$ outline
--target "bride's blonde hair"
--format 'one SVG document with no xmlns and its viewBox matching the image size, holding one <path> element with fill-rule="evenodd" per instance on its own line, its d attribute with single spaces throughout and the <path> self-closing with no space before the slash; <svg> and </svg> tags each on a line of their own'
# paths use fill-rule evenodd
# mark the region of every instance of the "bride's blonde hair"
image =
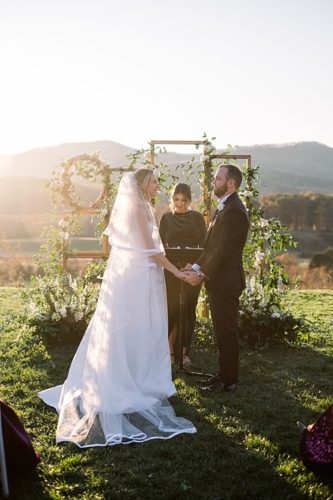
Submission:
<svg viewBox="0 0 333 500">
<path fill-rule="evenodd" d="M 150 181 L 152 176 L 154 175 L 154 171 L 152 169 L 146 168 L 138 168 L 140 169 L 136 170 L 134 174 L 140 188 L 147 197 L 147 195 L 146 190 Z"/>
</svg>

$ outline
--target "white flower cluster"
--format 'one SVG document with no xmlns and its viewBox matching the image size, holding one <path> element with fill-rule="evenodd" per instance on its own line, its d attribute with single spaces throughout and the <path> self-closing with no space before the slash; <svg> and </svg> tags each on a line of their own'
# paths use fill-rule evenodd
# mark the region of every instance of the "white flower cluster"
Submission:
<svg viewBox="0 0 333 500">
<path fill-rule="evenodd" d="M 37 278 L 36 287 L 32 292 L 32 298 L 28 303 L 29 317 L 42 321 L 50 320 L 57 322 L 64 320 L 75 323 L 90 317 L 96 307 L 98 294 L 98 285 L 84 284 L 73 278 L 69 275 L 66 279 L 58 277 L 49 277 Z"/>
<path fill-rule="evenodd" d="M 259 270 L 264 259 L 265 255 L 263 252 L 256 252 L 255 257 L 254 263 L 254 267 Z"/>
<path fill-rule="evenodd" d="M 59 231 L 59 235 L 62 239 L 67 240 L 69 239 L 69 233 L 65 230 L 69 227 L 69 223 L 66 219 L 62 219 L 58 222 L 58 226 L 62 229 Z"/>
<path fill-rule="evenodd" d="M 261 228 L 265 228 L 269 225 L 269 221 L 267 219 L 261 218 L 260 219 L 259 224 Z"/>
<path fill-rule="evenodd" d="M 213 144 L 205 144 L 204 147 L 203 153 L 200 157 L 200 161 L 203 163 L 210 161 L 210 155 L 214 153 L 216 149 L 215 148 Z"/>
<path fill-rule="evenodd" d="M 241 303 L 241 315 L 245 315 L 245 312 L 249 313 L 254 317 L 258 317 L 264 314 L 273 318 L 281 318 L 283 314 L 277 306 L 271 302 L 271 295 L 269 290 L 266 290 L 260 281 L 258 276 L 252 275 L 250 279 L 247 282 L 246 288 L 242 296 Z M 282 278 L 279 278 L 278 292 L 282 293 L 283 291 Z M 257 252 L 260 263 L 264 255 L 264 254 Z"/>
<path fill-rule="evenodd" d="M 69 224 L 69 222 L 65 219 L 61 219 L 58 223 L 59 227 L 63 229 L 64 229 L 68 228 Z"/>
<path fill-rule="evenodd" d="M 285 292 L 285 288 L 283 284 L 282 276 L 279 276 L 278 279 L 277 287 L 277 291 L 281 294 L 283 294 Z"/>
<path fill-rule="evenodd" d="M 205 155 L 209 155 L 213 153 L 216 149 L 214 145 L 210 143 L 211 144 L 205 144 L 204 149 L 204 153 Z"/>
</svg>

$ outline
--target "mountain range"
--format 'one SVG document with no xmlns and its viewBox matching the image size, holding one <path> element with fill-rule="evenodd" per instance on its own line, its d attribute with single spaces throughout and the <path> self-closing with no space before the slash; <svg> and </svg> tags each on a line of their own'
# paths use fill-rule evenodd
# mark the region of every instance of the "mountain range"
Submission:
<svg viewBox="0 0 333 500">
<path fill-rule="evenodd" d="M 272 192 L 281 192 L 298 193 L 306 191 L 328 194 L 333 194 L 333 148 L 317 142 L 301 142 L 279 145 L 262 145 L 246 147 L 239 147 L 235 151 L 240 154 L 252 154 L 252 165 L 260 165 L 260 181 L 259 190 L 261 194 L 266 194 Z"/>
<path fill-rule="evenodd" d="M 0 155 L 0 214 L 27 213 L 38 213 L 49 208 L 49 194 L 43 186 L 41 179 L 49 178 L 54 167 L 63 161 L 77 155 L 85 153 L 89 154 L 99 151 L 104 159 L 111 165 L 115 167 L 128 165 L 129 161 L 127 155 L 134 153 L 135 149 L 110 141 L 99 141 L 64 144 L 43 148 L 39 148 L 13 155 Z M 307 191 L 329 194 L 333 194 L 333 148 L 316 142 L 301 142 L 278 145 L 267 145 L 243 146 L 232 149 L 231 153 L 248 154 L 252 155 L 252 165 L 260 165 L 259 191 L 261 195 L 273 192 L 284 192 L 297 193 Z M 174 168 L 179 162 L 189 160 L 192 155 L 173 153 L 169 152 L 161 157 L 161 161 L 170 165 Z M 199 188 L 196 182 L 193 188 L 196 195 Z M 91 189 L 95 192 L 97 188 L 91 185 Z"/>
</svg>

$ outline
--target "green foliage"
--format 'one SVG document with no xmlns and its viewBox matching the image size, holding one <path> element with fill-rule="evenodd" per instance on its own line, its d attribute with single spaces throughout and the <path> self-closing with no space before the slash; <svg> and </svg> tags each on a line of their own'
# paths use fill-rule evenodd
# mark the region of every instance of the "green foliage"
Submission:
<svg viewBox="0 0 333 500">
<path fill-rule="evenodd" d="M 193 341 L 193 349 L 197 348 L 204 351 L 209 352 L 216 348 L 216 341 L 213 328 L 212 323 L 210 319 L 202 317 L 203 318 L 198 319 L 196 323 L 194 340 Z"/>
<path fill-rule="evenodd" d="M 251 346 L 259 346 L 270 345 L 274 343 L 278 343 L 283 341 L 296 342 L 305 332 L 309 332 L 311 327 L 310 323 L 303 318 L 294 316 L 290 311 L 276 310 L 274 311 L 272 307 L 267 306 L 261 306 L 250 308 L 247 303 L 247 307 L 241 307 L 239 321 L 241 338 L 245 338 Z"/>
<path fill-rule="evenodd" d="M 288 286 L 288 278 L 283 269 L 276 259 L 277 255 L 289 247 L 296 247 L 295 243 L 277 218 L 265 219 L 263 209 L 257 203 L 258 191 L 255 186 L 255 182 L 259 174 L 259 166 L 251 168 L 243 167 L 243 175 L 246 185 L 245 189 L 240 190 L 240 195 L 248 209 L 251 221 L 249 238 L 244 250 L 244 266 L 247 277 L 246 289 L 241 298 L 240 323 L 240 333 L 242 337 L 247 338 L 252 345 L 256 343 L 263 344 L 275 342 L 279 339 L 297 340 L 297 333 L 306 326 L 301 319 L 294 318 L 292 313 L 282 310 L 281 300 Z"/>
<path fill-rule="evenodd" d="M 80 229 L 78 218 L 80 214 L 90 210 L 96 225 L 96 233 L 100 235 L 107 222 L 111 204 L 117 188 L 117 182 L 112 184 L 110 178 L 111 172 L 109 166 L 96 155 L 81 155 L 56 167 L 50 180 L 48 186 L 52 193 L 54 205 L 51 224 L 45 228 L 43 236 L 46 240 L 35 257 L 35 261 L 39 268 L 40 274 L 36 277 L 32 277 L 30 287 L 23 291 L 22 296 L 25 300 L 27 317 L 30 323 L 35 326 L 36 330 L 51 340 L 74 341 L 81 337 L 96 307 L 100 282 L 105 266 L 105 261 L 89 265 L 85 272 L 74 279 L 69 272 L 63 269 L 63 255 L 70 250 L 69 236 L 79 233 Z M 74 185 L 70 179 L 75 174 L 91 181 L 96 181 L 98 176 L 102 176 L 103 182 L 103 188 L 97 200 L 88 207 L 83 207 L 76 194 Z M 63 216 L 59 210 L 59 197 L 73 210 L 67 211 Z"/>
<path fill-rule="evenodd" d="M 52 335 L 59 330 L 67 337 L 69 331 L 81 331 L 90 319 L 98 291 L 98 283 L 97 276 L 102 276 L 105 263 L 95 264 L 75 280 L 61 268 L 63 253 L 67 251 L 69 235 L 78 232 L 77 214 L 83 209 L 76 197 L 70 176 L 76 173 L 90 180 L 95 180 L 97 176 L 104 176 L 106 184 L 94 207 L 99 207 L 104 218 L 102 224 L 100 218 L 97 229 L 99 233 L 109 214 L 116 189 L 116 184 L 111 184 L 106 164 L 97 156 L 82 155 L 75 159 L 64 163 L 58 168 L 49 184 L 54 194 L 61 195 L 77 212 L 68 213 L 56 223 L 58 212 L 54 210 L 54 223 L 46 231 L 47 242 L 41 249 L 36 259 L 44 277 L 33 279 L 32 286 L 26 293 L 29 317 L 41 331 L 48 332 Z M 247 287 L 241 298 L 240 324 L 242 337 L 248 339 L 251 344 L 265 344 L 285 339 L 295 340 L 300 329 L 305 327 L 304 323 L 282 308 L 281 301 L 288 284 L 288 279 L 281 266 L 276 260 L 277 255 L 288 248 L 296 245 L 279 220 L 273 217 L 269 219 L 264 218 L 263 209 L 257 204 L 258 192 L 256 185 L 259 174 L 259 168 L 242 165 L 244 186 L 239 192 L 249 212 L 251 223 L 249 238 L 244 251 L 244 265 L 247 277 Z M 200 162 L 196 162 L 194 157 L 188 162 L 179 164 L 176 169 L 176 174 L 172 174 L 170 168 L 159 159 L 159 182 L 163 191 L 168 193 L 180 177 L 189 184 L 194 176 L 199 179 L 202 189 L 202 208 L 205 215 L 210 214 L 213 203 L 212 196 L 212 183 L 215 169 L 221 164 L 216 161 L 219 157 L 211 140 L 204 133 L 203 138 L 204 147 Z M 151 145 L 149 149 L 142 149 L 129 156 L 129 170 L 133 170 L 139 162 L 141 166 L 150 166 L 152 157 L 162 156 L 166 151 Z M 79 296 L 82 292 L 83 296 L 81 303 Z"/>
</svg>

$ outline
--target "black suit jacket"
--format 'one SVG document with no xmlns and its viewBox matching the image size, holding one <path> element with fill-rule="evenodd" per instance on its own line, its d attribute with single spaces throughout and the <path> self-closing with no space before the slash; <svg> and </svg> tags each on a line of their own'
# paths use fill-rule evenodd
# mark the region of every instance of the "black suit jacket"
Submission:
<svg viewBox="0 0 333 500">
<path fill-rule="evenodd" d="M 247 211 L 244 205 L 235 191 L 226 201 L 224 209 L 218 213 L 212 222 L 209 228 L 204 246 L 204 250 L 197 263 L 200 265 L 201 270 L 207 277 L 205 284 L 208 290 L 212 291 L 237 290 L 242 290 L 245 286 L 245 279 L 242 261 L 243 249 L 246 243 L 249 226 L 249 219 Z"/>
</svg>

